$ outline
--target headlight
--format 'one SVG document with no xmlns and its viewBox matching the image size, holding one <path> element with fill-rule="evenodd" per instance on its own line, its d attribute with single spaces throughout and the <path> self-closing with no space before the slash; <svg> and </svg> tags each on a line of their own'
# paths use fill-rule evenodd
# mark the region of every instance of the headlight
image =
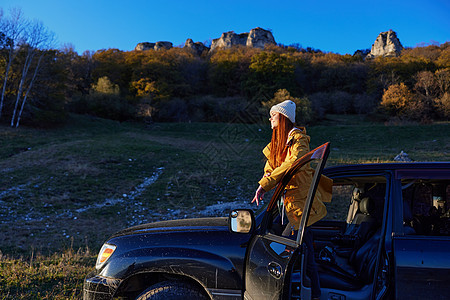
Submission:
<svg viewBox="0 0 450 300">
<path fill-rule="evenodd" d="M 116 246 L 107 244 L 104 244 L 101 249 L 98 255 L 96 265 L 96 269 L 100 269 L 104 264 L 110 257 L 112 255 L 116 248 Z"/>
</svg>

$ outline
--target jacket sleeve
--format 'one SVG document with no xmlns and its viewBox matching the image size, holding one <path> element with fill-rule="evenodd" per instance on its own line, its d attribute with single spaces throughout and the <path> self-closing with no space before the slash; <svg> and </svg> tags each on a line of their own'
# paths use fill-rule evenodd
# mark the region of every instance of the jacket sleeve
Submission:
<svg viewBox="0 0 450 300">
<path fill-rule="evenodd" d="M 265 164 L 264 170 L 264 174 L 270 173 L 274 170 L 273 169 L 270 164 L 268 158 L 269 160 L 270 150 L 269 151 L 270 144 L 263 149 L 263 153 L 265 156 L 267 160 Z"/>
<path fill-rule="evenodd" d="M 259 183 L 266 192 L 270 190 L 275 187 L 287 171 L 297 159 L 301 157 L 305 154 L 309 152 L 309 142 L 307 138 L 301 134 L 299 134 L 294 137 L 292 146 L 291 146 L 284 162 L 278 167 L 273 170 L 272 171 L 270 176 L 262 178 Z"/>
</svg>

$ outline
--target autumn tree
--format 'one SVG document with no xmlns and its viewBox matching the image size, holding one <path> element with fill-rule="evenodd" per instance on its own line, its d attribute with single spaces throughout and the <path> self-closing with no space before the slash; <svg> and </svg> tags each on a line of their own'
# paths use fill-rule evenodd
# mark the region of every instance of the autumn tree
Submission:
<svg viewBox="0 0 450 300">
<path fill-rule="evenodd" d="M 382 100 L 380 104 L 383 109 L 390 115 L 393 116 L 397 115 L 402 114 L 409 103 L 413 101 L 414 96 L 408 88 L 404 83 L 395 84 L 386 89 L 383 95 Z"/>
<path fill-rule="evenodd" d="M 88 94 L 92 84 L 92 77 L 91 75 L 93 66 L 92 55 L 92 51 L 85 51 L 81 56 L 76 52 L 73 44 L 64 44 L 62 48 L 58 52 L 58 60 L 61 64 L 68 79 L 64 83 L 66 86 L 66 96 L 68 103 L 78 98 L 82 95 L 86 95 Z"/>
<path fill-rule="evenodd" d="M 132 71 L 129 65 L 126 60 L 126 53 L 118 49 L 110 49 L 104 50 L 104 49 L 95 52 L 92 56 L 92 61 L 93 67 L 92 72 L 92 82 L 96 82 L 102 77 L 107 76 L 111 82 L 118 85 L 122 92 L 126 92 L 128 88 Z"/>
<path fill-rule="evenodd" d="M 421 98 L 414 95 L 403 82 L 399 84 L 392 85 L 384 92 L 380 106 L 386 111 L 389 116 L 392 116 L 407 120 L 422 121 L 422 122 L 426 121 L 430 119 L 431 110 L 431 106 L 429 102 Z"/>
</svg>

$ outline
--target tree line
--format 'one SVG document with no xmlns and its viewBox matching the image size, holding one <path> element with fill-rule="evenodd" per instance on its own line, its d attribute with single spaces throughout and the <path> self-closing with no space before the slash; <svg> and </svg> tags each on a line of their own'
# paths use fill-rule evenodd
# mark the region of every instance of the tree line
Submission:
<svg viewBox="0 0 450 300">
<path fill-rule="evenodd" d="M 245 122 L 257 122 L 266 117 L 268 107 L 275 101 L 291 98 L 298 103 L 299 123 L 309 123 L 322 119 L 328 114 L 362 114 L 386 120 L 429 122 L 435 120 L 448 120 L 450 115 L 450 42 L 439 45 L 423 45 L 406 49 L 397 57 L 380 57 L 365 60 L 366 51 L 358 51 L 351 55 L 342 55 L 298 46 L 272 45 L 262 49 L 239 46 L 198 54 L 193 49 L 177 47 L 170 49 L 139 51 L 123 51 L 116 49 L 105 49 L 78 54 L 70 44 L 58 49 L 53 48 L 54 36 L 39 22 L 28 22 L 17 9 L 6 16 L 0 15 L 0 77 L 1 87 L 0 122 L 16 126 L 21 122 L 35 126 L 50 126 L 64 123 L 69 113 L 88 114 L 121 121 L 129 120 L 156 121 L 196 121 L 229 122 L 238 119 Z"/>
</svg>

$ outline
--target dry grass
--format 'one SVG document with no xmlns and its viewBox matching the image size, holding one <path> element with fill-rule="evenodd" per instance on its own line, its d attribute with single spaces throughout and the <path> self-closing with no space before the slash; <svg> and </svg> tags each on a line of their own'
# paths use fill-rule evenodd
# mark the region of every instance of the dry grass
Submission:
<svg viewBox="0 0 450 300">
<path fill-rule="evenodd" d="M 75 251 L 72 249 L 67 249 L 61 253 L 48 256 L 33 252 L 26 258 L 11 258 L 7 256 L 0 255 L 0 299 L 81 299 L 83 282 L 86 274 L 91 270 L 96 257 L 87 249 Z"/>
</svg>

